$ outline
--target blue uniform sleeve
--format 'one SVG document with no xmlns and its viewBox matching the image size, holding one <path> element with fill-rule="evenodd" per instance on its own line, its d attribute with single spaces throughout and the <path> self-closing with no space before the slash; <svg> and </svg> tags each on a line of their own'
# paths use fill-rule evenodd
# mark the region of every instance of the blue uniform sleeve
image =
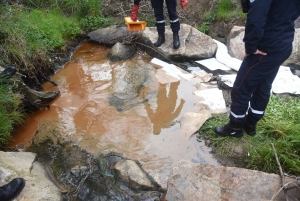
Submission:
<svg viewBox="0 0 300 201">
<path fill-rule="evenodd" d="M 264 32 L 264 28 L 270 7 L 273 0 L 250 0 L 250 8 L 247 15 L 247 19 L 245 29 L 245 33 L 243 41 L 244 41 L 246 54 L 252 54 L 256 52 L 259 41 L 262 39 Z"/>
<path fill-rule="evenodd" d="M 137 5 L 139 5 L 140 0 L 134 0 L 134 4 Z"/>
</svg>

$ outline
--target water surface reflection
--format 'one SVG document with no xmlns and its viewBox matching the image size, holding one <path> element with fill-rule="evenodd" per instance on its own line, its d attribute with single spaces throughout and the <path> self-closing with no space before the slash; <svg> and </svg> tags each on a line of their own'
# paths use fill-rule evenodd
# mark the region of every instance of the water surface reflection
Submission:
<svg viewBox="0 0 300 201">
<path fill-rule="evenodd" d="M 43 124 L 52 125 L 47 127 L 48 131 L 56 130 L 65 140 L 69 140 L 91 153 L 96 155 L 112 151 L 125 154 L 129 158 L 139 160 L 143 166 L 162 186 L 166 188 L 166 180 L 176 162 L 181 159 L 200 163 L 219 164 L 212 157 L 207 147 L 202 143 L 197 142 L 194 135 L 188 140 L 181 129 L 179 121 L 181 116 L 187 112 L 196 112 L 200 109 L 194 105 L 199 99 L 191 93 L 196 90 L 197 80 L 183 81 L 165 84 L 160 84 L 156 81 L 155 74 L 156 70 L 150 62 L 151 58 L 145 55 L 141 55 L 131 60 L 115 63 L 109 62 L 106 58 L 108 48 L 89 43 L 84 43 L 76 51 L 68 64 L 51 78 L 60 86 L 55 87 L 49 83 L 44 84 L 45 90 L 53 90 L 58 88 L 61 92 L 60 96 L 51 102 L 51 110 L 43 111 L 38 111 L 30 115 L 26 127 L 21 127 L 14 135 L 14 141 L 10 143 L 10 147 L 18 146 L 28 141 Z M 114 102 L 117 106 L 112 104 L 111 97 L 115 97 Z M 56 123 L 49 124 L 49 120 Z M 48 132 L 42 130 L 38 132 Z"/>
</svg>

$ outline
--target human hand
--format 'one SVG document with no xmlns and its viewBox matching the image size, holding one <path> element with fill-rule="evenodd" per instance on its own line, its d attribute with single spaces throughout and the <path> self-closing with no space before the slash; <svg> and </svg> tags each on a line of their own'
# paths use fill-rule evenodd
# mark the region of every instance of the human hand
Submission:
<svg viewBox="0 0 300 201">
<path fill-rule="evenodd" d="M 252 53 L 255 54 L 259 54 L 264 56 L 268 54 L 257 49 L 256 52 Z M 244 59 L 250 55 L 251 54 L 245 54 Z"/>
<path fill-rule="evenodd" d="M 134 4 L 132 8 L 132 10 L 130 16 L 133 21 L 137 21 L 138 17 L 138 15 L 139 5 Z"/>
<path fill-rule="evenodd" d="M 258 50 L 254 53 L 252 54 L 257 54 L 264 55 L 264 56 L 268 54 L 259 50 Z"/>
<path fill-rule="evenodd" d="M 184 8 L 188 3 L 188 1 L 186 0 L 180 0 L 180 5 L 183 10 Z"/>
</svg>

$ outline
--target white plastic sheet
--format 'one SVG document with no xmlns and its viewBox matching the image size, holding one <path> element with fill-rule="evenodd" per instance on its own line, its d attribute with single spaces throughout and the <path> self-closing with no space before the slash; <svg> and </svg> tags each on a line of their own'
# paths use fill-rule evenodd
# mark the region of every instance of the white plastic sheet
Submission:
<svg viewBox="0 0 300 201">
<path fill-rule="evenodd" d="M 283 93 L 300 94 L 300 78 L 297 76 L 292 74 L 292 73 L 289 67 L 281 66 L 274 81 L 272 85 L 272 92 L 278 94 Z M 236 77 L 236 74 L 232 74 L 228 75 L 220 75 L 221 80 L 227 85 L 227 86 L 232 87 Z"/>
<path fill-rule="evenodd" d="M 289 67 L 281 66 L 274 81 L 272 85 L 272 91 L 275 93 L 283 93 L 300 94 L 300 78 L 297 76 L 292 74 L 292 73 Z"/>
<path fill-rule="evenodd" d="M 218 69 L 226 71 L 230 70 L 232 69 L 227 66 L 217 61 L 216 58 L 211 58 L 209 59 L 208 59 L 197 61 L 196 62 L 204 66 L 213 71 Z"/>
<path fill-rule="evenodd" d="M 172 64 L 169 64 L 163 61 L 156 58 L 153 58 L 151 61 L 151 63 L 164 67 L 162 69 L 168 73 L 166 74 L 168 74 L 176 78 L 180 79 L 182 78 L 188 80 L 194 77 L 192 74 L 180 72 L 182 71 L 178 69 L 179 68 Z"/>
<path fill-rule="evenodd" d="M 222 90 L 220 90 L 217 88 L 212 88 L 210 89 L 200 90 L 193 92 L 196 95 L 202 98 L 203 100 L 198 103 L 202 103 L 206 105 L 212 113 L 222 113 L 226 112 L 226 108 L 225 99 L 224 101 Z"/>
<path fill-rule="evenodd" d="M 275 93 L 285 93 L 300 94 L 300 78 L 297 76 L 292 74 L 289 67 L 281 66 L 277 75 L 272 85 L 272 91 Z M 216 55 L 216 60 L 221 63 L 234 70 L 238 71 L 242 61 L 232 57 L 228 54 L 228 50 L 226 46 L 222 43 L 216 40 L 214 40 L 217 44 L 218 45 L 218 49 Z M 232 87 L 235 79 L 236 75 L 221 75 L 220 77 L 225 84 L 231 87 Z"/>
<path fill-rule="evenodd" d="M 226 45 L 216 40 L 213 40 L 217 43 L 218 47 L 216 54 L 216 57 L 217 61 L 223 64 L 236 71 L 238 71 L 242 62 L 241 60 L 232 57 L 228 54 L 228 50 Z"/>
</svg>

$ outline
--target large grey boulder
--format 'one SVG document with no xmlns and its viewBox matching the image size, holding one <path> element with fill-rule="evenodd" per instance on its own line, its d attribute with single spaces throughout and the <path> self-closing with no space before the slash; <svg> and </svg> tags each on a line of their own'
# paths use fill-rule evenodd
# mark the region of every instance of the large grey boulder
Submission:
<svg viewBox="0 0 300 201">
<path fill-rule="evenodd" d="M 300 28 L 296 28 L 298 29 L 295 29 L 295 34 L 293 44 L 293 49 L 292 53 L 288 59 L 284 62 L 284 65 L 292 64 L 296 64 L 300 65 Z"/>
<path fill-rule="evenodd" d="M 165 36 L 166 42 L 159 47 L 157 49 L 164 54 L 165 57 L 172 59 L 192 58 L 193 59 L 204 59 L 213 57 L 217 49 L 217 45 L 211 37 L 199 31 L 193 27 L 189 25 L 185 24 L 181 24 L 181 27 L 179 33 L 180 43 L 181 45 L 179 49 L 173 49 L 173 35 L 172 31 L 169 26 L 166 26 Z M 156 48 L 152 44 L 156 41 L 158 36 L 157 32 L 156 27 L 150 27 L 145 29 L 145 31 L 141 32 L 142 36 L 142 40 L 141 41 L 145 44 L 150 44 L 146 42 L 150 40 L 151 48 Z"/>
<path fill-rule="evenodd" d="M 108 27 L 96 30 L 91 32 L 87 35 L 90 41 L 93 42 L 97 43 L 101 45 L 112 47 L 113 46 L 118 42 L 123 43 L 127 42 L 128 43 L 132 41 L 133 39 L 139 35 L 139 32 L 132 32 L 128 31 L 127 27 L 118 27 L 114 25 Z"/>
<path fill-rule="evenodd" d="M 238 59 L 243 60 L 245 53 L 245 49 L 243 39 L 245 31 L 245 27 L 243 26 L 234 26 L 230 32 L 227 41 L 227 46 L 229 55 Z"/>
<path fill-rule="evenodd" d="M 243 40 L 245 29 L 245 27 L 241 26 L 234 26 L 229 34 L 227 41 L 228 52 L 231 56 L 241 60 L 243 60 L 244 54 L 245 54 L 245 50 Z M 293 51 L 289 58 L 282 64 L 284 65 L 295 64 L 299 65 L 300 61 L 300 28 L 296 28 L 298 29 L 295 29 L 295 34 L 293 44 Z"/>
<path fill-rule="evenodd" d="M 173 49 L 173 34 L 169 26 L 166 26 L 165 36 L 167 41 L 158 48 L 153 45 L 154 42 L 156 42 L 158 36 L 157 32 L 156 27 L 148 27 L 143 31 L 131 32 L 127 30 L 127 27 L 120 27 L 112 26 L 105 28 L 96 30 L 88 34 L 89 41 L 97 43 L 103 45 L 108 46 L 112 46 L 119 42 L 120 43 L 135 45 L 139 47 L 151 56 L 164 60 L 177 59 L 184 59 L 188 58 L 193 59 L 204 59 L 213 57 L 217 49 L 217 45 L 211 37 L 199 31 L 193 27 L 189 25 L 185 24 L 181 24 L 181 28 L 179 33 L 180 41 L 181 45 L 179 49 Z"/>
<path fill-rule="evenodd" d="M 24 188 L 15 200 L 22 201 L 27 201 L 31 200 L 40 201 L 58 201 L 62 200 L 61 193 L 60 189 L 52 183 L 52 181 L 46 176 L 46 172 L 43 166 L 40 162 L 36 161 L 36 154 L 29 152 L 4 152 L 0 151 L 0 186 L 1 186 L 9 182 L 13 179 L 17 177 L 21 177 L 25 179 L 26 183 Z"/>
<path fill-rule="evenodd" d="M 270 200 L 274 201 L 285 200 L 284 194 L 281 190 L 281 179 L 279 175 L 267 173 L 240 168 L 233 167 L 215 166 L 207 164 L 197 164 L 187 161 L 179 161 L 177 165 L 173 169 L 173 171 L 168 181 L 168 187 L 165 199 L 167 201 L 218 201 L 222 200 L 233 201 L 263 201 Z M 296 201 L 300 199 L 299 188 L 296 188 L 288 191 L 289 201 Z M 286 179 L 286 183 L 290 182 L 293 179 Z"/>
</svg>

